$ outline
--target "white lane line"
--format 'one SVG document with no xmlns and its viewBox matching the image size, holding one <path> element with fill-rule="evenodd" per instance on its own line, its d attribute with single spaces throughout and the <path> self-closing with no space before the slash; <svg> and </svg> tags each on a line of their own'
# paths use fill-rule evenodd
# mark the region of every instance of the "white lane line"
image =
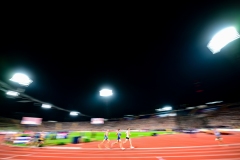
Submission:
<svg viewBox="0 0 240 160">
<path fill-rule="evenodd" d="M 10 154 L 4 153 L 0 153 L 1 156 L 11 156 L 16 154 L 12 154 L 8 153 Z M 17 153 L 19 153 L 18 151 Z"/>
<path fill-rule="evenodd" d="M 193 148 L 204 148 L 215 147 L 236 146 L 240 146 L 240 143 L 234 143 L 236 144 L 231 144 L 217 145 L 213 145 L 197 146 L 188 146 L 172 147 L 165 147 L 149 148 L 134 148 L 134 150 L 150 150 L 157 149 L 155 150 L 160 149 L 185 149 L 190 148 L 188 149 Z M 99 148 L 89 148 L 73 147 L 43 147 L 40 149 L 66 149 L 73 150 L 71 149 L 87 150 L 99 150 Z M 30 148 L 30 147 L 15 147 L 18 148 Z M 31 148 L 35 148 L 39 149 L 39 147 L 32 147 Z M 113 148 L 113 150 L 118 149 L 120 148 Z"/>
<path fill-rule="evenodd" d="M 192 153 L 186 152 L 178 152 L 168 153 L 156 152 L 154 153 L 135 153 L 138 155 L 142 155 L 140 156 L 147 155 L 159 155 L 157 154 L 166 155 L 171 155 L 186 154 L 190 155 L 195 154 L 200 154 L 204 152 L 191 152 Z M 235 152 L 233 151 L 234 152 L 224 151 L 226 152 L 220 151 L 211 151 L 205 152 L 203 153 L 205 154 L 209 154 L 216 153 L 214 154 L 220 153 L 224 154 L 227 153 L 225 154 L 232 153 L 239 153 L 240 155 L 240 150 L 236 150 Z M 124 153 L 114 153 L 102 154 L 100 153 L 101 156 L 118 156 L 122 154 L 123 156 L 125 155 L 129 155 L 129 154 L 131 155 L 132 153 L 126 153 L 122 152 Z M 50 154 L 52 153 L 46 154 L 42 154 L 41 152 L 41 155 L 45 155 L 47 156 L 54 155 L 52 156 L 57 155 L 63 155 L 67 156 L 69 154 L 56 154 L 58 153 Z M 82 155 L 87 156 L 92 156 L 99 155 L 99 153 L 94 154 L 92 153 L 85 153 Z"/>
<path fill-rule="evenodd" d="M 217 145 L 212 145 L 196 146 L 187 146 L 171 147 L 164 147 L 148 148 L 134 148 L 134 150 L 145 150 L 160 149 L 178 149 L 193 148 L 204 148 L 213 147 L 228 146 L 236 146 L 240 145 L 240 143 L 233 143 L 235 144 L 231 144 Z M 74 149 L 89 150 L 100 150 L 97 148 L 89 148 L 73 147 L 43 147 L 41 148 L 50 149 L 70 149 L 68 150 Z M 25 147 L 13 146 L 16 148 L 31 148 L 29 147 Z M 36 148 L 38 148 L 37 146 Z"/>
<path fill-rule="evenodd" d="M 218 146 L 220 147 L 204 148 L 188 148 L 179 150 L 173 149 L 157 149 L 139 150 L 127 148 L 126 147 L 125 152 L 172 152 L 172 151 L 176 152 L 193 151 L 201 151 L 218 150 L 223 150 L 221 151 L 229 150 L 240 149 L 240 146 L 228 146 L 224 147 L 222 146 Z M 114 148 L 116 149 L 104 149 L 86 150 L 61 150 L 61 153 L 66 153 L 85 152 L 92 151 L 93 153 L 96 152 L 104 152 L 108 151 L 119 152 L 123 151 L 119 148 Z M 29 149 L 11 150 L 8 149 L 0 150 L 0 152 L 10 153 L 21 152 L 27 152 L 33 153 L 31 152 L 38 153 L 44 151 L 48 151 L 41 148 L 37 149 L 39 150 L 32 149 L 34 150 Z M 53 150 L 51 151 L 60 151 L 60 150 L 52 148 Z"/>
<path fill-rule="evenodd" d="M 182 150 L 205 150 L 214 149 L 212 148 L 217 149 L 221 149 L 225 147 L 230 148 L 230 147 L 233 148 L 233 147 L 236 148 L 234 147 L 240 148 L 240 145 L 227 145 L 221 146 L 217 145 L 215 146 L 214 144 L 213 146 L 205 147 L 200 147 L 202 146 L 197 147 L 193 147 L 179 148 L 181 147 L 177 148 L 172 147 L 166 148 L 133 148 L 135 149 L 126 148 L 126 150 L 142 150 L 140 151 L 149 150 L 155 150 L 166 151 L 168 150 L 173 151 L 173 149 L 177 149 L 174 151 L 179 150 L 177 151 Z M 83 148 L 80 150 L 101 150 L 101 149 L 95 148 Z M 114 149 L 110 149 L 113 150 L 120 150 L 120 148 L 112 148 Z M 107 149 L 102 149 L 103 150 L 109 150 Z"/>
<path fill-rule="evenodd" d="M 237 143 L 235 144 L 218 145 L 212 145 L 198 146 L 189 146 L 175 147 L 164 147 L 150 148 L 134 148 L 134 150 L 144 150 L 159 149 L 168 149 L 168 148 L 172 149 L 170 148 L 174 149 L 178 149 L 193 148 L 203 148 L 214 147 L 229 146 L 236 146 L 240 145 L 240 143 Z M 98 148 L 81 148 L 81 150 L 87 150 L 96 149 Z"/>
<path fill-rule="evenodd" d="M 100 154 L 106 156 L 110 156 L 124 154 L 122 155 L 127 154 L 131 154 L 135 153 L 139 155 L 157 155 L 155 154 L 167 155 L 172 154 L 170 155 L 183 154 L 199 154 L 203 153 L 203 151 L 191 152 L 193 151 L 189 152 L 184 151 L 186 152 L 148 152 L 144 153 L 140 152 L 141 153 L 131 152 L 124 152 L 126 151 L 118 152 L 119 153 L 111 152 L 110 150 L 110 152 L 106 154 L 102 154 L 101 152 L 99 153 L 100 152 L 95 153 L 91 152 L 81 153 L 85 155 L 85 156 L 94 155 L 98 155 Z M 218 151 L 220 150 L 214 150 L 204 151 L 204 155 L 206 153 L 226 153 L 224 152 L 228 153 L 233 152 L 233 153 L 235 152 L 236 153 L 240 153 L 240 149 L 236 149 L 234 150 L 224 150 Z M 40 151 L 39 154 L 44 155 L 63 155 L 74 154 L 78 152 L 70 153 L 58 153 L 54 152 L 52 153 L 50 152 L 42 153 Z M 24 154 L 28 153 L 37 154 L 38 154 L 38 153 L 28 152 L 24 152 Z"/>
<path fill-rule="evenodd" d="M 72 157 L 66 156 L 68 157 L 64 156 L 41 156 L 35 155 L 37 156 L 30 156 L 32 157 L 36 157 L 55 158 L 57 157 L 59 159 L 65 158 L 68 159 L 83 158 L 87 159 L 85 158 L 102 158 L 106 159 L 111 158 L 117 158 L 115 159 L 120 158 L 120 159 L 127 158 L 136 158 L 134 159 L 139 158 L 156 158 L 156 156 L 140 156 L 136 157 L 132 156 L 128 157 L 129 156 L 106 156 L 108 157 L 104 156 L 103 157 L 99 156 L 82 156 Z M 197 155 L 193 155 L 179 156 L 165 156 L 162 158 L 173 158 L 178 157 L 176 158 L 183 157 L 213 157 L 217 156 L 215 157 L 224 156 L 240 156 L 240 153 L 236 154 L 210 154 L 206 155 L 206 154 Z M 21 156 L 25 156 L 27 155 L 23 155 Z"/>
<path fill-rule="evenodd" d="M 44 147 L 42 148 L 51 149 L 81 149 L 81 147 Z"/>
<path fill-rule="evenodd" d="M 18 159 L 13 158 L 13 159 L 10 160 L 28 160 L 26 159 Z"/>
<path fill-rule="evenodd" d="M 192 150 L 194 149 L 180 150 L 144 150 L 146 151 L 140 150 L 125 150 L 124 153 L 129 153 L 144 154 L 148 154 L 161 153 L 168 154 L 185 153 L 190 153 L 188 152 L 195 153 L 199 153 L 205 152 L 203 153 L 212 152 L 240 152 L 240 147 L 235 148 L 231 147 L 232 148 L 227 147 L 225 148 L 218 149 L 220 148 L 208 149 L 205 148 L 197 149 Z M 0 150 L 2 152 L 6 152 L 4 153 L 9 155 L 13 155 L 9 153 L 14 153 L 31 154 L 65 154 L 82 153 L 86 154 L 86 151 L 63 151 L 59 153 L 60 152 L 44 152 L 46 153 L 40 152 L 44 150 L 24 151 L 26 150 L 10 151 L 6 150 L 4 151 Z M 91 154 L 101 154 L 106 152 L 107 151 L 108 151 L 108 154 L 117 153 L 122 153 L 123 151 L 119 149 L 119 150 L 105 150 L 91 151 Z"/>
<path fill-rule="evenodd" d="M 15 155 L 10 157 L 2 158 L 0 159 L 6 160 L 7 159 L 11 159 L 15 157 L 22 156 L 29 156 L 33 154 L 27 154 L 25 155 Z"/>
<path fill-rule="evenodd" d="M 81 149 L 81 147 L 32 147 L 18 146 L 10 146 L 8 147 L 15 148 L 32 148 L 37 149 L 41 148 L 50 149 L 71 149 L 69 150 L 74 149 Z"/>
</svg>

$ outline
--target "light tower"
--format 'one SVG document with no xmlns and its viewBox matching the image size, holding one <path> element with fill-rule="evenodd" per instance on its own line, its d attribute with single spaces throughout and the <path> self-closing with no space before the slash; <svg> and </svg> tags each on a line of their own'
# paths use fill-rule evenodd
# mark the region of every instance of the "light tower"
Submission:
<svg viewBox="0 0 240 160">
<path fill-rule="evenodd" d="M 108 111 L 109 99 L 113 94 L 112 90 L 108 89 L 103 89 L 99 91 L 101 97 L 103 97 L 106 103 L 106 107 L 107 119 L 109 115 L 108 116 Z"/>
</svg>

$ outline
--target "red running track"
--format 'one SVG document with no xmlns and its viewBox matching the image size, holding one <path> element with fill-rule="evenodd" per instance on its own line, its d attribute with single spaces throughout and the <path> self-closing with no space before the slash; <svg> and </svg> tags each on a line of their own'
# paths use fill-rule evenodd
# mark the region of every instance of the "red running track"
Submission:
<svg viewBox="0 0 240 160">
<path fill-rule="evenodd" d="M 132 139 L 135 149 L 128 149 L 129 145 L 125 145 L 126 150 L 120 150 L 116 144 L 115 148 L 109 150 L 105 149 L 99 150 L 96 142 L 78 145 L 68 145 L 68 147 L 76 147 L 73 149 L 66 149 L 63 147 L 62 149 L 48 148 L 25 148 L 4 146 L 0 146 L 0 159 L 11 160 L 79 160 L 121 160 L 121 159 L 128 160 L 204 160 L 240 160 L 240 135 L 229 135 L 223 136 L 225 144 L 226 145 L 220 146 L 214 141 L 214 136 L 211 135 L 199 134 L 195 137 L 191 137 L 185 134 L 178 134 L 174 135 L 162 135 L 155 137 L 149 137 Z"/>
</svg>

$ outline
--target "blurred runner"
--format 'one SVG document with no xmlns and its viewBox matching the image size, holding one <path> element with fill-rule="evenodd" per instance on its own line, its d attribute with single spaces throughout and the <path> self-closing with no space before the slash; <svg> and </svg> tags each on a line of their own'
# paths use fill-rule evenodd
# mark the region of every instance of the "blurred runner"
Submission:
<svg viewBox="0 0 240 160">
<path fill-rule="evenodd" d="M 128 140 L 130 144 L 130 148 L 134 148 L 132 145 L 132 143 L 130 137 L 131 133 L 130 132 L 130 128 L 128 128 L 126 132 L 126 140 L 122 143 L 125 144 Z"/>
<path fill-rule="evenodd" d="M 215 137 L 215 141 L 218 141 L 219 144 L 223 144 L 223 140 L 222 142 L 223 138 L 221 137 L 221 133 L 216 129 L 214 129 L 214 134 L 216 138 Z"/>
<path fill-rule="evenodd" d="M 98 145 L 99 148 L 101 148 L 101 146 L 106 140 L 107 142 L 107 144 L 105 144 L 105 148 L 108 148 L 109 150 L 109 145 L 108 145 L 110 141 L 108 137 L 109 135 L 109 130 L 106 130 L 104 134 L 104 140 L 99 144 Z"/>
<path fill-rule="evenodd" d="M 114 145 L 118 143 L 121 149 L 124 150 L 125 148 L 124 149 L 122 145 L 121 136 L 120 129 L 118 129 L 116 134 L 117 136 L 117 141 L 113 143 L 112 142 L 111 149 L 113 146 Z"/>
<path fill-rule="evenodd" d="M 40 147 L 44 142 L 44 135 L 40 135 L 40 139 L 39 137 L 37 147 Z"/>
</svg>

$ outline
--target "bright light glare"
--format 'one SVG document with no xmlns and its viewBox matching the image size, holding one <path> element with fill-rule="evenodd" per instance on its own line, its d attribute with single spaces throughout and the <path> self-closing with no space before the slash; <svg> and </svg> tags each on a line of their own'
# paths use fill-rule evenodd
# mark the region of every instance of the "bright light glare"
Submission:
<svg viewBox="0 0 240 160">
<path fill-rule="evenodd" d="M 167 106 L 159 109 L 156 109 L 156 111 L 167 111 L 172 110 L 172 107 L 171 106 Z"/>
<path fill-rule="evenodd" d="M 201 109 L 202 108 L 206 108 L 208 106 L 206 105 L 200 105 L 196 107 Z"/>
<path fill-rule="evenodd" d="M 18 96 L 20 94 L 17 92 L 13 91 L 9 91 L 5 94 L 12 96 Z"/>
<path fill-rule="evenodd" d="M 106 89 L 102 89 L 100 92 L 100 96 L 105 96 L 103 97 L 111 96 L 113 94 L 112 91 L 113 90 Z"/>
<path fill-rule="evenodd" d="M 168 106 L 166 107 L 165 107 L 162 109 L 167 111 L 168 110 L 172 110 L 172 107 Z"/>
<path fill-rule="evenodd" d="M 158 116 L 160 117 L 167 117 L 169 115 L 165 114 L 161 114 L 161 115 Z"/>
<path fill-rule="evenodd" d="M 51 108 L 51 105 L 46 104 L 42 104 L 42 108 Z"/>
<path fill-rule="evenodd" d="M 190 109 L 188 110 L 193 109 L 196 107 L 188 107 L 185 109 Z"/>
<path fill-rule="evenodd" d="M 167 115 L 169 116 L 177 116 L 177 113 L 171 113 L 169 114 Z"/>
<path fill-rule="evenodd" d="M 166 117 L 171 116 L 169 117 L 177 116 L 177 114 L 175 113 L 171 113 L 167 114 L 161 114 L 157 116 L 162 117 Z"/>
<path fill-rule="evenodd" d="M 213 104 L 222 103 L 224 101 L 215 101 L 213 102 L 209 102 L 205 104 Z"/>
<path fill-rule="evenodd" d="M 79 112 L 73 111 L 69 113 L 71 114 L 69 115 L 76 116 L 80 113 Z"/>
<path fill-rule="evenodd" d="M 222 48 L 228 44 L 229 43 L 239 38 L 240 38 L 240 36 L 236 29 L 237 28 L 231 27 L 227 27 L 229 28 L 226 28 L 218 32 L 211 40 L 207 46 L 212 53 L 214 54 L 220 52 Z"/>
<path fill-rule="evenodd" d="M 15 75 L 10 79 L 11 81 L 19 83 L 21 85 L 27 86 L 32 83 L 32 81 L 29 77 L 25 75 L 20 73 L 15 73 L 17 74 L 13 74 Z"/>
</svg>

